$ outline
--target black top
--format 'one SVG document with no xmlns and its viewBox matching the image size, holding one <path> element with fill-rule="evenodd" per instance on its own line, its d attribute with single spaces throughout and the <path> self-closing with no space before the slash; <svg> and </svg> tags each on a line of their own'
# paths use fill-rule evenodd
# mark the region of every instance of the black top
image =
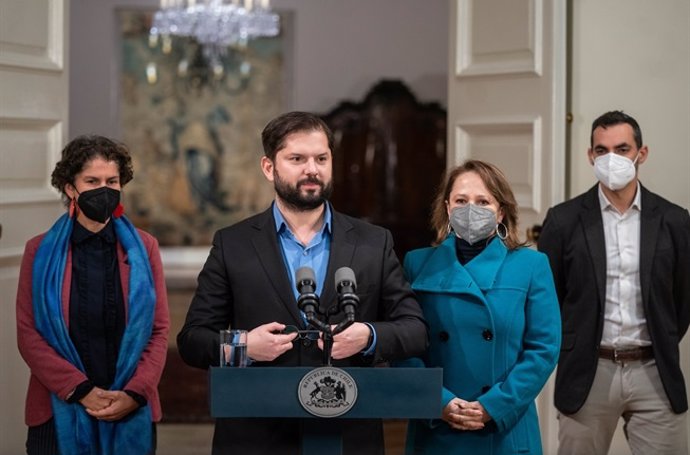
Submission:
<svg viewBox="0 0 690 455">
<path fill-rule="evenodd" d="M 462 265 L 466 264 L 482 252 L 494 237 L 494 236 L 489 237 L 486 241 L 479 241 L 473 244 L 469 244 L 467 241 L 456 236 L 456 254 L 459 261 Z"/>
<path fill-rule="evenodd" d="M 116 237 L 113 224 L 109 222 L 99 233 L 92 233 L 76 221 L 71 237 L 72 257 L 72 273 L 69 318 L 69 333 L 92 385 L 108 389 L 114 380 L 119 349 L 125 327 L 125 311 L 116 250 Z"/>
</svg>

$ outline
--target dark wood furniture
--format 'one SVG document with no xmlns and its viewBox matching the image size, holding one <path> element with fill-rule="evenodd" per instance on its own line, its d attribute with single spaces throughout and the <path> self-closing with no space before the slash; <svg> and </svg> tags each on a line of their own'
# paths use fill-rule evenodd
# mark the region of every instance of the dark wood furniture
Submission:
<svg viewBox="0 0 690 455">
<path fill-rule="evenodd" d="M 433 237 L 429 224 L 431 205 L 446 166 L 446 111 L 437 103 L 420 103 L 406 86 L 399 80 L 382 80 L 369 91 L 362 102 L 344 101 L 322 117 L 333 131 L 335 136 L 334 165 L 334 191 L 332 199 L 335 209 L 385 227 L 392 231 L 396 245 L 396 252 L 400 258 L 411 249 L 429 245 Z"/>
</svg>

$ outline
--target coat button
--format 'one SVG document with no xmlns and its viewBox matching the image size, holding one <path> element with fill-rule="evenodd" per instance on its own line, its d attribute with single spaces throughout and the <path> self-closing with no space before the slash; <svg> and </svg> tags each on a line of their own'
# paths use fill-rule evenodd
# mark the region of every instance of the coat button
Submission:
<svg viewBox="0 0 690 455">
<path fill-rule="evenodd" d="M 483 338 L 487 341 L 491 341 L 493 338 L 493 334 L 490 329 L 485 329 L 482 333 Z"/>
<path fill-rule="evenodd" d="M 312 340 L 308 338 L 304 338 L 306 339 L 302 339 L 302 346 L 306 348 L 310 347 L 312 344 Z"/>
<path fill-rule="evenodd" d="M 444 331 L 441 331 L 439 334 L 439 339 L 443 342 L 447 342 L 449 338 L 449 336 L 448 332 Z"/>
</svg>

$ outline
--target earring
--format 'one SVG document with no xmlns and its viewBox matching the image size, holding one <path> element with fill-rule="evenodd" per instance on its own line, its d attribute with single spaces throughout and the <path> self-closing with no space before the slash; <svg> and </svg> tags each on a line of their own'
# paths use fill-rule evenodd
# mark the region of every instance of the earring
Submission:
<svg viewBox="0 0 690 455">
<path fill-rule="evenodd" d="M 505 240 L 507 238 L 508 234 L 508 230 L 506 226 L 506 225 L 501 222 L 500 221 L 497 225 L 496 230 L 497 235 L 501 240 Z M 501 233 L 501 226 L 503 229 L 503 233 Z"/>
<path fill-rule="evenodd" d="M 117 207 L 116 208 L 113 213 L 113 217 L 116 218 L 118 218 L 122 216 L 124 212 L 124 207 L 122 203 L 118 203 Z"/>
<path fill-rule="evenodd" d="M 72 198 L 70 199 L 69 210 L 69 217 L 72 218 L 75 214 L 77 210 L 76 203 L 74 198 Z"/>
</svg>

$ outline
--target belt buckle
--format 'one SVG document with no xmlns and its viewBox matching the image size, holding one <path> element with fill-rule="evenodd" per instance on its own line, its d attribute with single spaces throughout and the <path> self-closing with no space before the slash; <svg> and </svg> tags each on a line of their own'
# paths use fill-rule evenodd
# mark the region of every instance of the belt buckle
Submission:
<svg viewBox="0 0 690 455">
<path fill-rule="evenodd" d="M 618 357 L 618 353 L 619 353 L 618 349 L 614 348 L 613 351 L 613 362 L 616 363 L 621 363 L 621 362 Z"/>
</svg>

